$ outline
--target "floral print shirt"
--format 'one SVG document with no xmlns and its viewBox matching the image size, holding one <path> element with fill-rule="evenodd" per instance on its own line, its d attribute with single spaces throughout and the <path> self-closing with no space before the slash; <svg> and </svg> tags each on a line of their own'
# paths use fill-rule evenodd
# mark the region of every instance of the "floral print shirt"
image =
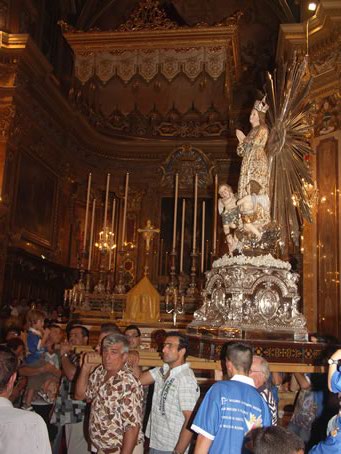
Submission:
<svg viewBox="0 0 341 454">
<path fill-rule="evenodd" d="M 106 380 L 107 372 L 102 365 L 94 370 L 89 379 L 86 394 L 86 399 L 91 401 L 91 407 L 89 427 L 90 438 L 93 446 L 106 454 L 117 453 L 121 452 L 124 433 L 128 430 L 138 426 L 140 427 L 138 443 L 143 442 L 142 425 L 142 417 L 143 389 L 141 384 L 133 375 L 126 364 L 116 375 Z"/>
</svg>

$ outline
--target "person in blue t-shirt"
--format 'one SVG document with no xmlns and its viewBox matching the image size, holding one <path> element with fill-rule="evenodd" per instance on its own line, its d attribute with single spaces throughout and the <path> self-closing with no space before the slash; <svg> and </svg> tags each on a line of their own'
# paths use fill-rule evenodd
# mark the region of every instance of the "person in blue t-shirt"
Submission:
<svg viewBox="0 0 341 454">
<path fill-rule="evenodd" d="M 330 361 L 331 363 L 329 367 L 328 374 L 328 385 L 329 389 L 331 392 L 336 393 L 341 392 L 341 372 L 339 366 L 341 362 L 341 349 L 339 349 L 330 357 Z"/>
<path fill-rule="evenodd" d="M 216 383 L 209 389 L 198 411 L 191 427 L 198 435 L 195 450 L 195 454 L 213 453 L 221 454 L 225 452 L 236 454 L 243 452 L 244 436 L 251 430 L 257 427 L 271 426 L 271 417 L 267 404 L 255 388 L 253 380 L 249 376 L 252 360 L 252 350 L 250 346 L 242 343 L 227 344 L 225 360 L 227 371 L 230 380 Z"/>
<path fill-rule="evenodd" d="M 333 429 L 325 440 L 321 442 L 316 445 L 310 450 L 308 454 L 341 454 L 341 416 L 338 416 L 335 429 Z"/>
<path fill-rule="evenodd" d="M 326 439 L 313 447 L 309 452 L 309 454 L 339 454 L 341 451 L 341 403 L 340 394 L 339 395 L 339 402 L 340 408 L 339 413 L 330 420 L 328 426 L 332 427 Z M 341 348 L 332 354 L 328 373 L 328 387 L 331 392 L 336 393 L 341 393 L 341 372 L 340 368 L 341 358 Z"/>
</svg>

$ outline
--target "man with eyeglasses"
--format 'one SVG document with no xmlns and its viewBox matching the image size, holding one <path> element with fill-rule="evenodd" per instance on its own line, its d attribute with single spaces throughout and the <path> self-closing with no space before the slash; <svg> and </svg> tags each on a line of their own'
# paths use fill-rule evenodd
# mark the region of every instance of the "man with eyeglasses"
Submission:
<svg viewBox="0 0 341 454">
<path fill-rule="evenodd" d="M 154 383 L 154 391 L 151 411 L 145 435 L 150 439 L 150 454 L 183 454 L 187 451 L 193 434 L 186 428 L 200 394 L 196 378 L 186 359 L 189 343 L 188 338 L 182 333 L 175 331 L 167 332 L 162 351 L 163 366 L 144 372 L 139 379 L 143 385 L 149 385 Z"/>
<path fill-rule="evenodd" d="M 257 355 L 253 355 L 253 359 L 251 367 L 249 376 L 253 379 L 255 386 L 260 394 L 268 405 L 270 411 L 271 417 L 272 425 L 277 425 L 278 421 L 278 411 L 276 402 L 269 386 L 271 386 L 271 376 L 268 362 L 262 357 Z"/>
</svg>

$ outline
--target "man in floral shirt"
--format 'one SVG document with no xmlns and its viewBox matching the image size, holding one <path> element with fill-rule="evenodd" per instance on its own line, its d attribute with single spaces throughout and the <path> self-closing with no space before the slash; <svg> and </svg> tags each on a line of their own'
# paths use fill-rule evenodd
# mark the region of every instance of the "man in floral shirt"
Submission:
<svg viewBox="0 0 341 454">
<path fill-rule="evenodd" d="M 91 409 L 89 427 L 89 431 L 92 447 L 92 451 L 103 454 L 122 453 L 131 453 L 137 443 L 143 442 L 143 436 L 141 431 L 142 423 L 142 409 L 143 393 L 141 384 L 133 375 L 126 363 L 129 349 L 129 344 L 127 338 L 120 334 L 111 334 L 104 338 L 102 344 L 102 364 L 91 373 L 96 361 L 95 354 L 91 353 L 85 355 L 81 371 L 76 384 L 76 398 L 85 399 L 91 403 Z"/>
</svg>

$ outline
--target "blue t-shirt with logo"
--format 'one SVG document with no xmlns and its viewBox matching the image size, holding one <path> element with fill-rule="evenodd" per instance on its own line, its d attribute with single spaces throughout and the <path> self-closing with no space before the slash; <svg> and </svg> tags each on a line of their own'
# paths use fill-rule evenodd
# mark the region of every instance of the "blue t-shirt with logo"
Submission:
<svg viewBox="0 0 341 454">
<path fill-rule="evenodd" d="M 337 370 L 337 371 L 334 372 L 331 379 L 331 388 L 332 392 L 336 393 L 341 392 L 341 372 Z"/>
<path fill-rule="evenodd" d="M 209 389 L 195 417 L 192 425 L 192 429 L 199 434 L 201 434 L 212 441 L 209 452 L 213 454 L 231 453 L 238 454 L 242 452 L 243 441 L 246 434 L 255 427 L 271 425 L 271 417 L 267 404 L 255 388 L 249 384 L 234 380 L 217 382 Z"/>
</svg>

